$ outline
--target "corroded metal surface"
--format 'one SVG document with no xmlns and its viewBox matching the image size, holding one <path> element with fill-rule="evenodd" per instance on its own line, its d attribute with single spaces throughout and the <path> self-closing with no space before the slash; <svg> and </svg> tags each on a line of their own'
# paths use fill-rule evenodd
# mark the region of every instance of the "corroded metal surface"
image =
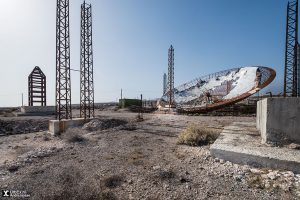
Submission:
<svg viewBox="0 0 300 200">
<path fill-rule="evenodd" d="M 195 79 L 187 83 L 181 85 L 175 88 L 175 101 L 177 99 L 176 106 L 178 112 L 206 112 L 218 109 L 241 101 L 254 94 L 271 83 L 274 79 L 277 73 L 272 69 L 267 67 L 257 66 L 252 67 L 247 67 L 247 69 L 252 71 L 252 76 L 250 88 L 242 90 L 233 95 L 229 95 L 235 88 L 241 84 L 246 84 L 248 83 L 239 82 L 235 80 L 231 80 L 227 77 L 233 76 L 243 70 L 247 73 L 246 68 L 236 68 L 219 72 L 198 78 Z M 190 88 L 196 88 L 196 86 L 200 93 L 193 93 L 194 97 L 186 96 L 185 97 L 187 99 L 179 101 L 180 97 L 180 95 L 188 93 L 192 89 Z M 165 94 L 161 99 L 159 103 L 159 107 L 163 107 L 167 104 L 166 100 L 168 94 Z M 210 88 L 203 89 L 204 86 L 214 80 L 218 80 L 220 84 L 216 84 Z M 239 77 L 235 77 L 235 79 L 239 80 Z M 225 81 L 219 81 L 220 79 Z"/>
</svg>

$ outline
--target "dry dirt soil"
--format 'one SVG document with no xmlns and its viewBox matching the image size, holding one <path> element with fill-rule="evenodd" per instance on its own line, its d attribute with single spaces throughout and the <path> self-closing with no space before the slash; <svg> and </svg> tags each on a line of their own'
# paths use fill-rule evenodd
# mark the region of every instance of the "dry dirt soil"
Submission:
<svg viewBox="0 0 300 200">
<path fill-rule="evenodd" d="M 234 121 L 254 121 L 255 117 L 229 117 L 187 116 L 160 114 L 143 114 L 144 121 L 136 120 L 137 113 L 107 111 L 97 112 L 97 118 L 103 121 L 103 126 L 84 130 L 80 127 L 69 130 L 60 136 L 52 136 L 46 132 L 20 134 L 0 137 L 0 189 L 16 190 L 23 191 L 30 195 L 29 199 L 55 199 L 59 200 L 70 199 L 146 199 L 150 200 L 159 199 L 184 199 L 188 200 L 197 199 L 298 199 L 292 187 L 285 191 L 279 188 L 266 188 L 262 187 L 254 181 L 250 182 L 245 178 L 237 178 L 236 173 L 244 167 L 225 162 L 221 162 L 211 157 L 209 153 L 209 146 L 193 147 L 176 144 L 178 135 L 191 123 L 220 128 Z"/>
</svg>

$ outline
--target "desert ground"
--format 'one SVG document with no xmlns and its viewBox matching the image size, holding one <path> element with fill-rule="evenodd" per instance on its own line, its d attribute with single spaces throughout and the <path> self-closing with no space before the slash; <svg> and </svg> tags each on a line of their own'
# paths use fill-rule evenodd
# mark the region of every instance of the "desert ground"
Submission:
<svg viewBox="0 0 300 200">
<path fill-rule="evenodd" d="M 59 200 L 70 199 L 145 199 L 149 200 L 182 199 L 190 200 L 195 199 L 300 199 L 300 175 L 273 169 L 259 169 L 244 165 L 238 165 L 211 157 L 209 151 L 210 144 L 199 146 L 177 145 L 178 136 L 189 124 L 196 124 L 202 127 L 213 127 L 221 131 L 224 126 L 236 121 L 244 121 L 254 122 L 256 117 L 210 116 L 196 116 L 144 113 L 142 121 L 137 118 L 137 113 L 133 113 L 126 110 L 112 110 L 96 110 L 96 119 L 82 127 L 73 128 L 58 136 L 52 136 L 47 131 L 48 120 L 55 117 L 0 117 L 2 129 L 10 122 L 18 122 L 12 126 L 26 131 L 13 134 L 0 136 L 0 189 L 24 191 L 30 195 L 29 199 L 55 199 Z M 75 110 L 72 115 L 78 116 L 79 111 Z M 33 131 L 32 126 L 38 126 Z"/>
</svg>

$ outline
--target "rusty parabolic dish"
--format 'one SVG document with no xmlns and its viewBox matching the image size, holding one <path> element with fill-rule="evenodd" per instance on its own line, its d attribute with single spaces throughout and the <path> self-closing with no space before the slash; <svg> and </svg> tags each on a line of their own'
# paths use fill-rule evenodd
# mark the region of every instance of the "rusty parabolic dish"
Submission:
<svg viewBox="0 0 300 200">
<path fill-rule="evenodd" d="M 259 91 L 268 85 L 274 80 L 276 73 L 272 68 L 260 66 L 251 66 L 247 67 L 243 67 L 226 70 L 195 79 L 179 86 L 174 89 L 174 94 L 176 105 L 178 112 L 207 112 L 233 104 L 243 100 Z M 168 92 L 159 100 L 159 107 L 163 107 L 167 104 Z"/>
</svg>

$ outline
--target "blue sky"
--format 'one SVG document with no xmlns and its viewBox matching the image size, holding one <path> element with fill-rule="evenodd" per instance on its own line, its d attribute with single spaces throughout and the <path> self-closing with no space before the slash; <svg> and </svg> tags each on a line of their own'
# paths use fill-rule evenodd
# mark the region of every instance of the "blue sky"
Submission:
<svg viewBox="0 0 300 200">
<path fill-rule="evenodd" d="M 120 89 L 123 88 L 123 96 L 129 98 L 137 98 L 142 92 L 145 99 L 158 98 L 162 93 L 162 74 L 167 71 L 167 62 L 168 48 L 172 44 L 175 50 L 175 86 L 200 76 L 215 72 L 240 66 L 256 65 L 269 66 L 276 70 L 277 76 L 275 80 L 264 92 L 271 90 L 277 92 L 282 91 L 284 63 L 285 32 L 286 10 L 287 0 L 138 0 L 89 0 L 93 8 L 93 26 L 95 97 L 96 102 L 116 101 L 120 95 Z M 1 0 L 0 13 L 0 70 L 0 107 L 21 105 L 21 93 L 24 93 L 24 102 L 27 106 L 27 77 L 35 66 L 39 66 L 47 76 L 47 100 L 49 105 L 54 105 L 55 101 L 55 32 L 56 0 Z M 70 0 L 71 67 L 79 70 L 80 42 L 80 5 L 83 0 Z M 71 72 L 72 103 L 79 103 L 79 72 Z"/>
</svg>

